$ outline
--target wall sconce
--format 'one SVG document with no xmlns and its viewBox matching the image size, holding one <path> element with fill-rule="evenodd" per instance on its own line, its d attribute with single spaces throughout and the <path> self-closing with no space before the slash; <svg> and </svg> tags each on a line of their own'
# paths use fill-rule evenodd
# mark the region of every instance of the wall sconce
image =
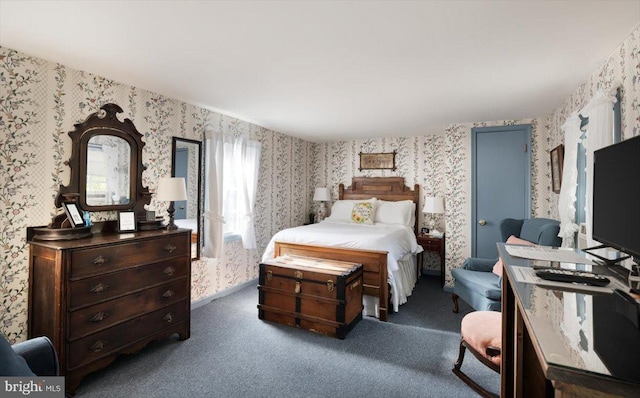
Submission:
<svg viewBox="0 0 640 398">
<path fill-rule="evenodd" d="M 174 205 L 174 201 L 179 201 L 186 200 L 187 198 L 185 179 L 181 177 L 164 177 L 159 180 L 157 192 L 156 193 L 156 199 L 160 201 L 169 201 L 170 205 L 168 209 L 168 213 L 170 218 L 166 229 L 170 230 L 174 230 L 178 228 L 174 221 L 174 216 L 175 210 Z"/>
<path fill-rule="evenodd" d="M 320 206 L 316 214 L 316 222 L 320 222 L 325 218 L 326 214 L 326 206 L 325 202 L 330 201 L 331 197 L 329 191 L 329 189 L 325 187 L 315 188 L 313 200 L 320 202 Z"/>
<path fill-rule="evenodd" d="M 426 214 L 430 214 L 429 219 L 429 234 L 436 236 L 442 236 L 442 233 L 441 233 L 435 229 L 435 218 L 434 214 L 442 214 L 445 212 L 444 203 L 444 198 L 439 196 L 429 196 L 425 198 L 425 203 L 424 207 L 422 211 Z"/>
</svg>

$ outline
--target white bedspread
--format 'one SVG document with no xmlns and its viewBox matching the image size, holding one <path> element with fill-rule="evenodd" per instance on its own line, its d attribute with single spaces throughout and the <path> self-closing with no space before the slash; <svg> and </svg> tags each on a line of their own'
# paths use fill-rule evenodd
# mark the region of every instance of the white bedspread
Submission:
<svg viewBox="0 0 640 398">
<path fill-rule="evenodd" d="M 406 269 L 407 263 L 416 265 L 412 260 L 408 262 L 407 258 L 423 251 L 422 247 L 418 245 L 413 229 L 403 225 L 378 223 L 373 225 L 356 224 L 348 222 L 325 220 L 319 223 L 286 229 L 278 232 L 271 239 L 261 259 L 265 261 L 274 257 L 274 251 L 275 241 L 304 244 L 332 246 L 370 250 L 388 251 L 387 262 L 388 276 L 392 289 L 392 299 L 394 310 L 398 312 L 398 306 L 404 303 L 415 285 L 415 277 L 406 278 L 411 275 L 416 275 L 415 268 L 411 271 Z M 378 311 L 365 308 L 364 314 L 378 316 Z M 365 298 L 365 307 L 367 307 L 367 302 Z"/>
</svg>

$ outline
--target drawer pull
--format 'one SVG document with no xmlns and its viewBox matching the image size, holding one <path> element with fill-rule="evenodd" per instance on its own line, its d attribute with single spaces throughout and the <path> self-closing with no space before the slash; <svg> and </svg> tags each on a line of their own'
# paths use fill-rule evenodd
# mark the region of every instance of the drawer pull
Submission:
<svg viewBox="0 0 640 398">
<path fill-rule="evenodd" d="M 169 298 L 175 295 L 175 293 L 171 290 L 167 290 L 162 296 L 162 297 L 167 298 Z"/>
<path fill-rule="evenodd" d="M 166 314 L 163 318 L 163 322 L 164 321 L 168 323 L 171 323 L 173 320 L 173 315 L 170 313 Z"/>
<path fill-rule="evenodd" d="M 107 342 L 106 340 L 99 340 L 97 341 L 89 347 L 90 351 L 97 353 L 103 350 L 104 349 Z"/>
<path fill-rule="evenodd" d="M 98 322 L 102 321 L 108 317 L 110 315 L 106 312 L 102 312 L 102 311 L 97 313 L 90 319 L 92 323 L 93 322 Z"/>
<path fill-rule="evenodd" d="M 272 281 L 273 276 L 273 272 L 270 270 L 269 269 L 266 273 L 266 277 L 267 281 Z"/>
<path fill-rule="evenodd" d="M 105 264 L 109 261 L 109 257 L 101 255 L 98 256 L 91 262 L 95 265 L 101 265 Z"/>
<path fill-rule="evenodd" d="M 165 268 L 163 272 L 165 275 L 169 276 L 173 276 L 175 272 L 175 268 L 170 266 L 166 268 Z"/>
<path fill-rule="evenodd" d="M 328 280 L 327 282 L 327 286 L 328 292 L 332 292 L 334 291 L 334 287 L 335 283 L 333 280 Z"/>
<path fill-rule="evenodd" d="M 299 294 L 301 291 L 301 284 L 298 280 L 295 285 L 294 293 Z"/>
<path fill-rule="evenodd" d="M 171 244 L 167 244 L 164 248 L 164 250 L 170 253 L 174 252 L 177 248 L 176 246 Z"/>
<path fill-rule="evenodd" d="M 95 293 L 100 293 L 106 291 L 109 287 L 108 285 L 101 283 L 98 284 L 91 289 L 90 288 L 90 292 Z"/>
</svg>

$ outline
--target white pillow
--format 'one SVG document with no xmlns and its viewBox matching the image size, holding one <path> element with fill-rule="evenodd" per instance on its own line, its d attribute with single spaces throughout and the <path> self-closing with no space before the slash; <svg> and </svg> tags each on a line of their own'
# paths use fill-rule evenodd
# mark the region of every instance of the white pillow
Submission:
<svg viewBox="0 0 640 398">
<path fill-rule="evenodd" d="M 390 201 L 378 200 L 375 215 L 375 223 L 396 224 L 407 225 L 405 226 L 413 227 L 415 222 L 415 204 L 412 200 L 396 201 Z"/>
<path fill-rule="evenodd" d="M 351 222 L 351 217 L 353 209 L 356 203 L 361 202 L 365 202 L 370 201 L 374 203 L 376 202 L 376 198 L 372 198 L 367 200 L 336 200 L 332 206 L 330 216 L 325 218 L 334 221 L 346 221 Z"/>
</svg>

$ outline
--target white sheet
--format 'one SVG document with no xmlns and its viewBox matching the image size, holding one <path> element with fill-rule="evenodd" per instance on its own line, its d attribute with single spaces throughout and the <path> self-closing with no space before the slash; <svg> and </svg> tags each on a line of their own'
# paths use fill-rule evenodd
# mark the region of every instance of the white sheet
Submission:
<svg viewBox="0 0 640 398">
<path fill-rule="evenodd" d="M 174 221 L 177 226 L 181 228 L 190 229 L 194 232 L 197 231 L 197 219 L 175 219 Z"/>
<path fill-rule="evenodd" d="M 393 310 L 397 312 L 400 305 L 405 303 L 416 282 L 415 261 L 415 254 L 422 252 L 422 247 L 418 245 L 413 229 L 407 226 L 377 223 L 373 225 L 367 225 L 336 221 L 327 219 L 319 223 L 286 229 L 275 234 L 270 241 L 261 260 L 265 261 L 274 257 L 275 241 L 315 245 L 321 245 L 370 250 L 388 251 L 387 261 L 388 279 L 392 287 L 392 296 Z M 377 301 L 367 296 L 362 300 L 366 307 L 362 315 L 372 315 L 379 316 Z"/>
</svg>

